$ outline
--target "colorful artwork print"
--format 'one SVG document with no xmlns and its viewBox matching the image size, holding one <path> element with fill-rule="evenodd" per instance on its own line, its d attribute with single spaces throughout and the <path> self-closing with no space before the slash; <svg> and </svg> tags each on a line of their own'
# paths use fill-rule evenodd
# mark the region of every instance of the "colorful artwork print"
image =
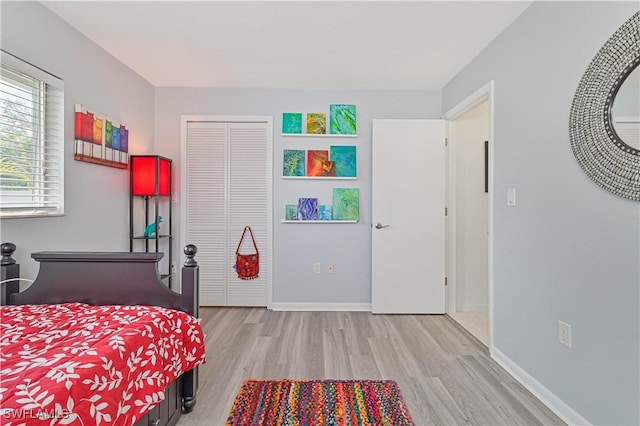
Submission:
<svg viewBox="0 0 640 426">
<path fill-rule="evenodd" d="M 356 135 L 356 106 L 348 104 L 330 104 L 330 133 L 334 134 Z"/>
<path fill-rule="evenodd" d="M 335 161 L 335 177 L 356 177 L 356 146 L 330 146 L 330 157 L 331 161 Z"/>
<path fill-rule="evenodd" d="M 318 220 L 318 198 L 299 198 L 298 205 L 298 220 Z"/>
<path fill-rule="evenodd" d="M 330 205 L 320 205 L 319 208 L 319 220 L 332 220 L 332 206 Z"/>
<path fill-rule="evenodd" d="M 323 176 L 323 168 L 324 162 L 329 160 L 329 150 L 307 150 L 307 176 Z"/>
<path fill-rule="evenodd" d="M 322 176 L 326 176 L 333 177 L 335 176 L 335 165 L 336 165 L 335 161 L 325 160 L 324 162 L 323 160 L 322 172 Z"/>
<path fill-rule="evenodd" d="M 352 220 L 359 221 L 359 188 L 333 188 L 333 220 Z"/>
<path fill-rule="evenodd" d="M 75 104 L 75 120 L 74 137 L 75 141 L 74 154 L 75 160 L 125 169 L 128 167 L 129 160 L 128 149 L 128 135 L 129 131 L 126 126 L 111 119 L 105 117 L 101 114 L 91 110 L 80 104 Z"/>
<path fill-rule="evenodd" d="M 292 204 L 289 204 L 285 205 L 285 220 L 298 220 L 298 205 Z"/>
<path fill-rule="evenodd" d="M 282 134 L 302 134 L 302 113 L 283 113 L 282 122 Z"/>
<path fill-rule="evenodd" d="M 93 139 L 94 143 L 101 145 L 102 143 L 103 137 L 103 124 L 104 120 L 103 119 L 95 118 L 93 122 Z"/>
<path fill-rule="evenodd" d="M 307 134 L 326 134 L 326 113 L 307 113 Z"/>
<path fill-rule="evenodd" d="M 113 148 L 113 141 L 112 132 L 113 126 L 111 122 L 112 121 L 106 120 L 105 127 L 105 146 L 108 148 Z"/>
<path fill-rule="evenodd" d="M 306 171 L 305 168 L 305 150 L 297 150 L 285 149 L 283 152 L 283 176 L 305 176 Z"/>
<path fill-rule="evenodd" d="M 122 125 L 121 124 L 119 129 L 120 133 L 120 150 L 124 152 L 128 152 L 128 135 L 129 131 Z"/>
</svg>

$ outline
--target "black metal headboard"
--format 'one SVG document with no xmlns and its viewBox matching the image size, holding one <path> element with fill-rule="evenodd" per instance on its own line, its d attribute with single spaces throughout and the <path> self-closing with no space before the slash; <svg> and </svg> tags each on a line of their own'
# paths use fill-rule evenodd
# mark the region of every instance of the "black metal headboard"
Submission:
<svg viewBox="0 0 640 426">
<path fill-rule="evenodd" d="M 8 304 L 51 304 L 73 302 L 78 302 L 96 305 L 151 305 L 183 310 L 193 315 L 197 315 L 198 275 L 198 266 L 194 258 L 197 248 L 190 245 L 184 248 L 187 259 L 182 271 L 182 293 L 177 293 L 169 289 L 159 278 L 157 263 L 162 257 L 163 253 L 109 252 L 37 252 L 30 255 L 41 264 L 36 278 L 32 285 L 22 292 L 18 292 L 17 283 L 8 282 L 2 286 L 2 302 Z M 11 256 L 15 250 L 15 244 L 5 242 L 2 246 L 2 281 L 19 277 L 19 268 Z"/>
</svg>

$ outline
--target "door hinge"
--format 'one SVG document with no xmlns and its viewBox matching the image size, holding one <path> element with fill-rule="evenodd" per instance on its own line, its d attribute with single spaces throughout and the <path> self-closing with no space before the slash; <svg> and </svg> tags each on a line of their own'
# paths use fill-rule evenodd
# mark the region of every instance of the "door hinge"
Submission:
<svg viewBox="0 0 640 426">
<path fill-rule="evenodd" d="M 448 279 L 446 276 L 444 280 L 445 286 L 448 286 Z"/>
<path fill-rule="evenodd" d="M 448 138 L 445 138 L 445 147 L 448 146 Z"/>
<path fill-rule="evenodd" d="M 448 216 L 448 209 L 449 208 L 445 207 L 445 216 Z"/>
</svg>

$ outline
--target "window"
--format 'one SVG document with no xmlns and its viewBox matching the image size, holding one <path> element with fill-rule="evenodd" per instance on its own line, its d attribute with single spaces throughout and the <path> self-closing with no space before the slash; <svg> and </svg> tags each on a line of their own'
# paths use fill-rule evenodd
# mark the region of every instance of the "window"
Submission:
<svg viewBox="0 0 640 426">
<path fill-rule="evenodd" d="M 64 121 L 63 112 L 64 100 L 63 81 L 7 53 L 2 50 L 0 58 L 0 218 L 60 215 L 64 213 Z"/>
</svg>

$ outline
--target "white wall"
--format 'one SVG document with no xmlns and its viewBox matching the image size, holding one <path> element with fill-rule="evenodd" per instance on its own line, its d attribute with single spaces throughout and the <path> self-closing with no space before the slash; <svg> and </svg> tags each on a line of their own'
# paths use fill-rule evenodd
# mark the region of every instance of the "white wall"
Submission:
<svg viewBox="0 0 640 426">
<path fill-rule="evenodd" d="M 460 311 L 488 310 L 488 193 L 484 192 L 485 163 L 484 161 L 485 143 L 489 138 L 489 102 L 484 102 L 455 120 L 455 139 L 454 143 L 456 164 L 456 202 L 455 206 L 456 234 L 456 271 L 455 275 L 456 301 L 456 309 Z"/>
<path fill-rule="evenodd" d="M 273 263 L 273 301 L 279 303 L 371 303 L 371 119 L 376 118 L 437 118 L 440 114 L 440 91 L 339 91 L 230 89 L 200 88 L 157 88 L 156 93 L 156 133 L 157 152 L 174 159 L 176 177 L 180 176 L 180 118 L 182 114 L 221 115 L 254 115 L 274 117 L 273 214 L 274 222 Z M 348 103 L 357 105 L 358 137 L 352 141 L 357 147 L 358 180 L 354 181 L 294 181 L 281 179 L 283 139 L 280 134 L 282 113 L 327 111 L 330 103 Z M 308 195 L 329 196 L 332 186 L 360 187 L 361 222 L 356 224 L 308 225 L 280 223 L 284 216 L 284 205 L 301 196 Z M 314 140 L 312 143 L 299 139 L 300 149 L 331 145 L 331 139 Z M 313 262 L 322 262 L 324 272 L 318 276 L 312 273 Z M 326 274 L 326 263 L 332 261 L 335 265 L 335 274 Z M 287 138 L 287 148 L 297 142 Z M 180 241 L 179 229 L 174 240 Z M 184 201 L 178 193 L 179 205 Z M 183 253 L 176 244 L 176 253 Z M 180 222 L 177 214 L 174 224 Z"/>
<path fill-rule="evenodd" d="M 0 240 L 14 242 L 18 247 L 16 258 L 22 265 L 23 277 L 36 277 L 38 266 L 30 257 L 31 252 L 45 250 L 99 250 L 128 251 L 129 182 L 128 170 L 112 168 L 73 160 L 74 104 L 80 103 L 124 123 L 129 129 L 129 148 L 131 153 L 151 153 L 153 145 L 154 87 L 64 22 L 38 2 L 2 2 L 1 25 L 2 49 L 63 79 L 65 86 L 65 104 L 64 108 L 65 126 L 65 215 L 61 217 L 18 219 L 3 219 L 0 224 Z"/>
<path fill-rule="evenodd" d="M 495 80 L 494 153 L 495 166 L 494 239 L 494 347 L 586 420 L 595 424 L 640 424 L 640 204 L 614 196 L 600 188 L 582 172 L 570 148 L 568 127 L 571 103 L 581 77 L 598 50 L 619 27 L 638 10 L 638 2 L 535 2 L 505 31 L 443 89 L 443 111 L 447 111 L 491 80 Z M 558 319 L 572 325 L 573 347 L 569 349 L 558 343 Z M 506 207 L 506 194 L 509 187 L 517 188 L 517 207 Z"/>
</svg>

